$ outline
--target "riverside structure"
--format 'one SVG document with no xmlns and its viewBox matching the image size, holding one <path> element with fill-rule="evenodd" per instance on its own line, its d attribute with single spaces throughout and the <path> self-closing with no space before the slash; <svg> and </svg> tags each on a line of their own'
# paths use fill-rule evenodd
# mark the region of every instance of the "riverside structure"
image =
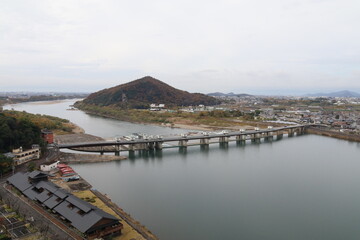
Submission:
<svg viewBox="0 0 360 240">
<path fill-rule="evenodd" d="M 120 155 L 120 151 L 149 150 L 160 150 L 164 148 L 175 147 L 184 147 L 196 145 L 208 145 L 211 143 L 227 143 L 231 141 L 236 141 L 244 144 L 246 140 L 250 140 L 253 142 L 258 142 L 262 139 L 271 141 L 275 136 L 278 140 L 282 138 L 284 133 L 290 137 L 295 135 L 300 135 L 304 134 L 305 130 L 309 125 L 296 125 L 292 126 L 288 126 L 275 128 L 248 130 L 248 131 L 243 130 L 239 131 L 229 132 L 224 131 L 217 134 L 212 134 L 204 133 L 200 135 L 196 135 L 188 136 L 184 134 L 180 136 L 170 137 L 165 137 L 157 136 L 156 138 L 152 138 L 125 140 L 105 141 L 87 142 L 83 142 L 63 144 L 59 144 L 56 146 L 60 149 L 68 148 L 74 150 L 92 152 L 99 152 L 102 154 L 105 152 L 115 152 L 116 155 Z M 176 144 L 167 144 L 172 142 Z"/>
</svg>

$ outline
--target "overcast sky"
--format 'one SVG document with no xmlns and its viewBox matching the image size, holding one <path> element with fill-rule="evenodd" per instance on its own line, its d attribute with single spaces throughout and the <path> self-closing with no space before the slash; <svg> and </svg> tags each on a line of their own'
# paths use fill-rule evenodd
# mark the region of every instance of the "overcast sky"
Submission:
<svg viewBox="0 0 360 240">
<path fill-rule="evenodd" d="M 193 92 L 209 93 L 214 91 L 259 94 L 286 94 L 307 93 L 348 89 L 360 92 L 360 0 L 165 0 L 63 0 L 59 1 L 47 0 L 0 0 L 0 91 L 94 91 L 124 83 L 149 75 L 165 82 L 177 88 Z"/>
</svg>

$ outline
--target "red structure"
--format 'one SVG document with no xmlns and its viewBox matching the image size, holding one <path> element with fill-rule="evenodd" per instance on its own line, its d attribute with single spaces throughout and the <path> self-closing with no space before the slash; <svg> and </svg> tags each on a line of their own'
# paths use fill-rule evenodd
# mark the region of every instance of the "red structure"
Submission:
<svg viewBox="0 0 360 240">
<path fill-rule="evenodd" d="M 44 140 L 46 142 L 49 144 L 51 144 L 55 141 L 54 140 L 53 132 L 49 130 L 45 129 L 41 130 L 41 136 Z"/>
</svg>

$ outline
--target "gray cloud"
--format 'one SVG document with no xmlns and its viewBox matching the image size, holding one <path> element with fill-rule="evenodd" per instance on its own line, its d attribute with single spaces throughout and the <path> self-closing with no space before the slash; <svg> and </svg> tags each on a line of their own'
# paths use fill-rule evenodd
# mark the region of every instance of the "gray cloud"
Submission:
<svg viewBox="0 0 360 240">
<path fill-rule="evenodd" d="M 0 2 L 0 82 L 3 89 L 12 90 L 23 88 L 29 90 L 41 87 L 46 90 L 58 89 L 57 81 L 61 81 L 63 90 L 73 90 L 73 86 L 67 86 L 75 83 L 86 90 L 93 91 L 139 78 L 145 75 L 151 75 L 182 89 L 199 92 L 222 91 L 256 92 L 277 91 L 289 91 L 292 87 L 298 91 L 321 90 L 325 88 L 360 89 L 356 72 L 359 68 L 360 44 L 360 34 L 358 30 L 360 1 L 354 0 L 310 0 L 302 1 L 262 0 L 250 1 L 222 0 L 174 1 L 156 0 L 152 1 L 78 0 L 53 1 L 49 0 L 14 0 Z M 34 84 L 27 84 L 30 80 Z"/>
</svg>

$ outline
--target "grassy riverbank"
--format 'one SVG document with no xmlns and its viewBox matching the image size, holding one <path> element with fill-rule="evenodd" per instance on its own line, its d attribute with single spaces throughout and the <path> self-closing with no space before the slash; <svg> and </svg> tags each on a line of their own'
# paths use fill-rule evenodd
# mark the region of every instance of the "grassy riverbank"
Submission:
<svg viewBox="0 0 360 240">
<path fill-rule="evenodd" d="M 171 112 L 167 111 L 154 111 L 135 109 L 127 109 L 110 106 L 100 106 L 89 104 L 85 104 L 81 102 L 78 102 L 74 105 L 79 109 L 91 114 L 124 121 L 138 123 L 153 124 L 171 127 L 188 128 L 186 129 L 203 130 L 230 129 L 234 129 L 258 126 L 266 126 L 269 124 L 254 120 L 255 113 L 244 113 L 240 111 L 226 111 L 218 110 L 212 111 L 194 112 L 194 113 L 175 110 Z"/>
<path fill-rule="evenodd" d="M 5 110 L 2 112 L 5 116 L 21 120 L 26 120 L 31 122 L 35 125 L 40 129 L 44 129 L 45 128 L 52 131 L 56 134 L 60 135 L 63 134 L 76 133 L 80 133 L 84 132 L 84 130 L 75 124 L 70 122 L 69 120 L 56 117 L 47 115 L 35 114 L 28 113 L 24 111 L 20 112 L 21 111 Z"/>
</svg>

